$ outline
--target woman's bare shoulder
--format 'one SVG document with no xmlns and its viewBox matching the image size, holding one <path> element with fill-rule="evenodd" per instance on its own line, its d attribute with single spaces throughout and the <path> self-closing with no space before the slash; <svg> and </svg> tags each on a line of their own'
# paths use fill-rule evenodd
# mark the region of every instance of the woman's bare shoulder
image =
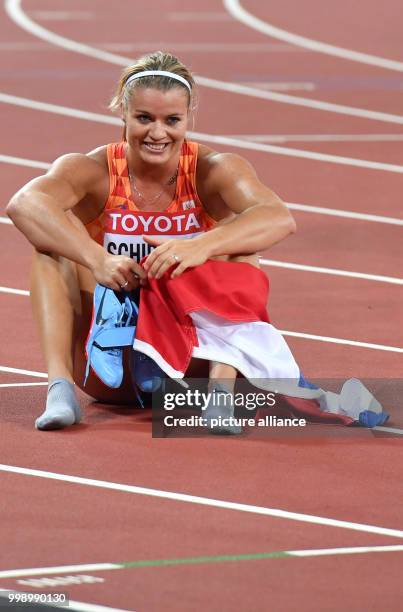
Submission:
<svg viewBox="0 0 403 612">
<path fill-rule="evenodd" d="M 219 152 L 199 143 L 198 164 L 198 169 L 201 173 L 210 175 L 214 170 L 214 173 L 234 170 L 238 170 L 250 171 L 252 168 L 249 162 L 241 156 L 233 153 L 225 152 Z"/>
<path fill-rule="evenodd" d="M 107 151 L 108 145 L 103 145 L 94 149 L 87 153 L 87 157 L 95 161 L 102 167 L 105 169 L 108 169 L 108 164 Z"/>
<path fill-rule="evenodd" d="M 87 153 L 71 153 L 65 154 L 56 159 L 51 166 L 47 174 L 50 178 L 65 180 L 73 184 L 96 184 L 108 175 L 107 149 L 107 145 L 97 148 Z"/>
<path fill-rule="evenodd" d="M 225 152 L 218 152 L 204 145 L 199 145 L 199 151 L 197 169 L 197 181 L 198 185 L 203 185 L 204 191 L 210 193 L 215 192 L 223 184 L 244 178 L 256 178 L 255 171 L 249 162 L 241 156 L 233 153 Z"/>
<path fill-rule="evenodd" d="M 217 163 L 217 156 L 219 156 L 218 152 L 202 144 L 198 144 L 198 162 L 197 167 L 198 171 L 202 171 L 207 172 L 209 168 L 213 167 L 214 164 Z"/>
</svg>

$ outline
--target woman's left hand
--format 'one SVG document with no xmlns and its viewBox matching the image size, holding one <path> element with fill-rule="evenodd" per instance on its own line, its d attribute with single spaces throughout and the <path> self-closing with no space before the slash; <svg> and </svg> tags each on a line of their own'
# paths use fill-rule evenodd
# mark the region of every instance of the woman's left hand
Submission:
<svg viewBox="0 0 403 612">
<path fill-rule="evenodd" d="M 158 279 L 162 277 L 168 269 L 175 265 L 176 266 L 171 275 L 171 278 L 178 277 L 188 268 L 197 266 L 203 264 L 209 257 L 209 253 L 206 245 L 199 238 L 189 239 L 173 239 L 164 241 L 146 236 L 142 236 L 145 242 L 156 247 L 147 258 L 144 264 L 145 269 L 149 278 L 154 278 Z"/>
</svg>

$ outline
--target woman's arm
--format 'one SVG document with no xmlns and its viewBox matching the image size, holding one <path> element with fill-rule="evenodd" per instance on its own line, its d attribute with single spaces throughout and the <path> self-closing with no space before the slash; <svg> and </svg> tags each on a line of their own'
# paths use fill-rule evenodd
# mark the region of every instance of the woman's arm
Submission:
<svg viewBox="0 0 403 612">
<path fill-rule="evenodd" d="M 12 197 L 6 211 L 16 226 L 38 251 L 51 252 L 64 257 L 88 267 L 92 266 L 102 248 L 89 237 L 85 238 L 79 228 L 72 223 L 66 212 L 78 204 L 90 191 L 90 182 L 99 180 L 98 164 L 84 155 L 73 154 L 61 158 L 56 161 L 46 175 L 34 179 L 28 183 Z"/>
<path fill-rule="evenodd" d="M 132 273 L 142 277 L 146 276 L 141 268 L 132 259 L 122 256 L 113 256 L 107 253 L 102 246 L 93 240 L 85 230 L 83 224 L 75 218 L 73 223 L 70 211 L 86 198 L 95 198 L 101 184 L 105 179 L 105 169 L 96 160 L 82 154 L 70 154 L 56 160 L 46 175 L 32 180 L 13 196 L 6 210 L 13 222 L 37 250 L 65 257 L 90 269 L 98 282 L 117 290 L 128 280 L 131 288 L 137 284 Z"/>
<path fill-rule="evenodd" d="M 222 214 L 233 214 L 227 223 L 222 224 L 200 237 L 209 252 L 209 257 L 220 255 L 249 254 L 268 249 L 292 233 L 296 231 L 295 221 L 286 206 L 274 192 L 260 182 L 253 167 L 243 158 L 233 154 L 213 154 L 210 163 L 210 169 L 204 185 L 208 210 L 212 210 L 214 216 Z"/>
<path fill-rule="evenodd" d="M 145 264 L 149 276 L 161 277 L 177 258 L 178 264 L 172 273 L 172 277 L 178 276 L 187 268 L 202 264 L 208 259 L 215 256 L 252 254 L 269 248 L 296 230 L 294 220 L 287 208 L 276 194 L 260 182 L 252 166 L 244 159 L 234 154 L 220 154 L 204 148 L 206 152 L 200 158 L 198 164 L 198 193 L 207 210 L 212 217 L 221 222 L 218 226 L 200 236 L 191 240 L 170 240 L 162 244 L 149 255 Z M 159 243 L 154 240 L 146 240 L 155 245 Z"/>
</svg>

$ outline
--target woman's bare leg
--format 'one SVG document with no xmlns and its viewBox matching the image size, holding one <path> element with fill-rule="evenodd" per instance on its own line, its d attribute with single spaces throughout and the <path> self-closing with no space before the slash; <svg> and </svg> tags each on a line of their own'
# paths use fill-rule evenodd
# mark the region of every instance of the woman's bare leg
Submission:
<svg viewBox="0 0 403 612">
<path fill-rule="evenodd" d="M 95 282 L 90 271 L 63 258 L 36 252 L 34 256 L 31 278 L 31 295 L 34 318 L 36 322 L 49 376 L 49 385 L 46 409 L 36 423 L 38 429 L 56 429 L 77 423 L 80 418 L 79 408 L 74 389 L 73 383 L 82 388 L 86 363 L 84 349 L 91 322 L 93 293 Z M 109 389 L 91 372 L 84 391 L 103 402 L 112 403 L 135 403 L 135 395 L 127 368 L 126 374 L 122 387 L 118 389 Z"/>
<path fill-rule="evenodd" d="M 31 298 L 34 317 L 38 327 L 40 340 L 48 371 L 49 383 L 45 412 L 37 419 L 35 424 L 38 429 L 58 429 L 80 421 L 80 408 L 74 391 L 73 380 L 73 346 L 74 310 L 78 307 L 77 294 L 77 282 L 74 265 L 70 262 L 62 258 L 41 253 L 35 251 L 31 275 Z"/>
<path fill-rule="evenodd" d="M 86 291 L 92 294 L 95 286 L 95 281 L 89 271 L 66 259 L 57 255 L 42 253 L 35 251 L 33 261 L 31 275 L 31 300 L 34 318 L 36 322 L 39 333 L 40 342 L 45 359 L 50 383 L 57 378 L 63 378 L 72 383 L 74 379 L 74 342 L 76 322 L 81 320 L 85 314 L 81 298 L 81 291 Z M 88 234 L 83 223 L 70 211 L 66 213 L 71 221 L 87 238 Z"/>
<path fill-rule="evenodd" d="M 80 294 L 78 288 L 77 276 L 74 264 L 65 259 L 35 252 L 33 262 L 31 276 L 31 301 L 34 317 L 39 333 L 40 342 L 45 359 L 50 383 L 57 378 L 64 378 L 73 383 L 73 334 L 75 314 L 80 312 Z"/>
<path fill-rule="evenodd" d="M 232 393 L 234 389 L 235 383 L 237 376 L 237 370 L 232 366 L 222 363 L 213 361 L 215 362 L 210 362 L 209 375 L 209 392 L 217 385 L 224 387 L 227 391 Z"/>
</svg>

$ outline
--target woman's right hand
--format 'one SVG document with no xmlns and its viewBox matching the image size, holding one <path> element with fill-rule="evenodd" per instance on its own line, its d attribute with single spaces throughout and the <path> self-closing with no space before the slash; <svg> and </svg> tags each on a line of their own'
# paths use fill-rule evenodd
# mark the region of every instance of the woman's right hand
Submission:
<svg viewBox="0 0 403 612">
<path fill-rule="evenodd" d="M 116 291 L 124 290 L 130 291 L 140 286 L 144 286 L 147 282 L 147 275 L 144 269 L 131 258 L 121 255 L 113 255 L 103 251 L 102 256 L 97 258 L 96 262 L 91 268 L 93 274 L 97 282 Z"/>
</svg>

